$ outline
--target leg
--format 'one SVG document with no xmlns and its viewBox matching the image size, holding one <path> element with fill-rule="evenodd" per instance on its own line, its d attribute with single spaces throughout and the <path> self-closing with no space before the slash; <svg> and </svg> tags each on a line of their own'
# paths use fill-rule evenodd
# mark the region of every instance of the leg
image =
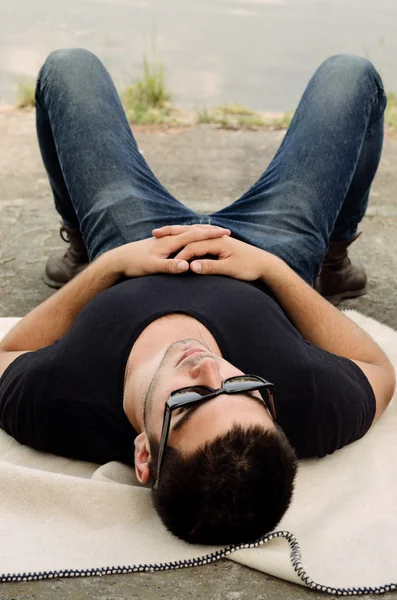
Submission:
<svg viewBox="0 0 397 600">
<path fill-rule="evenodd" d="M 200 217 L 176 200 L 159 182 L 140 153 L 126 118 L 114 85 L 108 73 L 100 61 L 88 51 L 80 49 L 56 51 L 50 55 L 39 74 L 36 95 L 38 138 L 43 159 L 53 190 L 56 206 L 66 225 L 73 229 L 80 228 L 90 259 L 113 247 L 132 241 L 150 237 L 152 228 L 168 224 L 189 224 L 200 221 Z"/>
<path fill-rule="evenodd" d="M 332 303 L 337 306 L 343 299 L 359 297 L 367 292 L 367 275 L 364 267 L 358 259 L 350 259 L 348 253 L 348 248 L 360 234 L 357 234 L 357 227 L 364 215 L 368 204 L 370 185 L 379 161 L 383 138 L 383 117 L 372 126 L 367 134 L 350 187 L 338 216 L 332 232 L 319 276 L 315 279 L 315 289 Z"/>
<path fill-rule="evenodd" d="M 327 59 L 315 73 L 308 85 L 285 137 L 276 155 L 266 171 L 248 192 L 230 206 L 211 216 L 211 222 L 231 228 L 236 237 L 280 256 L 311 285 L 321 267 L 331 234 L 348 238 L 354 234 L 367 206 L 369 190 L 380 159 L 383 135 L 383 113 L 385 106 L 385 97 L 380 78 L 373 66 L 365 59 L 344 54 Z"/>
<path fill-rule="evenodd" d="M 368 205 L 370 187 L 376 172 L 380 160 L 383 142 L 384 127 L 383 110 L 382 117 L 369 128 L 365 137 L 352 181 L 335 223 L 330 239 L 333 241 L 346 240 L 350 240 L 356 235 L 357 231 L 358 225 L 364 216 Z"/>
</svg>

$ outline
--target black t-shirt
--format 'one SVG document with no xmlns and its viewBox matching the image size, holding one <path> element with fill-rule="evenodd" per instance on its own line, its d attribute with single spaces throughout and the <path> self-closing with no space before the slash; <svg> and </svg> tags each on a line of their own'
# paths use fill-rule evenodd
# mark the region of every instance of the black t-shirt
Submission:
<svg viewBox="0 0 397 600">
<path fill-rule="evenodd" d="M 101 463 L 112 460 L 133 463 L 133 441 L 136 434 L 123 412 L 122 403 L 125 366 L 132 346 L 144 328 L 156 319 L 171 313 L 183 313 L 198 319 L 214 336 L 225 359 L 244 372 L 258 375 L 274 383 L 279 423 L 300 457 L 323 456 L 362 437 L 370 427 L 375 413 L 375 399 L 371 386 L 360 368 L 348 359 L 336 356 L 314 346 L 303 339 L 265 287 L 221 276 L 201 277 L 190 273 L 178 276 L 157 275 L 127 280 L 101 293 L 88 304 L 65 335 L 50 346 L 20 356 L 8 367 L 0 380 L 0 426 L 21 443 L 46 451 Z"/>
</svg>

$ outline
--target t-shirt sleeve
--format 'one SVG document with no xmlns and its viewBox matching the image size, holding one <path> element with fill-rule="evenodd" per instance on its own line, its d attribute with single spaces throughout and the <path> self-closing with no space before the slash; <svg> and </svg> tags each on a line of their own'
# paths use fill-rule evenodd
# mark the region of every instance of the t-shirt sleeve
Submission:
<svg viewBox="0 0 397 600">
<path fill-rule="evenodd" d="M 376 402 L 373 390 L 367 378 L 361 369 L 350 359 L 340 357 L 307 343 L 308 356 L 312 366 L 313 386 L 313 394 L 311 408 L 308 417 L 305 437 L 306 441 L 305 447 L 301 453 L 306 456 L 324 456 L 363 437 L 370 427 L 375 416 Z"/>
<path fill-rule="evenodd" d="M 0 379 L 0 427 L 20 443 L 42 451 L 93 462 L 103 463 L 112 460 L 118 460 L 133 464 L 133 441 L 136 435 L 122 409 L 122 404 L 114 406 L 112 401 L 109 406 L 97 400 L 97 389 L 91 398 L 87 398 L 84 393 L 79 394 L 85 369 L 80 369 L 76 372 L 70 372 L 58 355 L 60 341 L 56 341 L 51 346 L 21 355 L 11 363 Z M 96 373 L 87 376 L 90 381 L 95 381 Z"/>
<path fill-rule="evenodd" d="M 0 379 L 0 427 L 7 433 L 16 439 L 19 443 L 38 448 L 39 443 L 35 411 L 36 398 L 39 390 L 42 359 L 48 352 L 47 347 L 38 351 L 25 353 L 15 359 L 7 368 Z"/>
</svg>

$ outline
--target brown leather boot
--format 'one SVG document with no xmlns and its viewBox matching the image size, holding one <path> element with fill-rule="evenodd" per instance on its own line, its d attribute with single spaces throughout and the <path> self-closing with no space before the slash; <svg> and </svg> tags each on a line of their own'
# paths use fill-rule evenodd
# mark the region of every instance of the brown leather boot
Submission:
<svg viewBox="0 0 397 600">
<path fill-rule="evenodd" d="M 64 285 L 87 266 L 88 262 L 88 257 L 84 242 L 80 232 L 70 229 L 63 224 L 60 229 L 60 236 L 64 241 L 70 243 L 65 253 L 63 250 L 56 252 L 50 256 L 45 267 L 44 281 L 49 287 L 59 288 Z"/>
<path fill-rule="evenodd" d="M 343 299 L 352 298 L 360 296 L 367 292 L 367 278 L 365 270 L 363 266 L 359 260 L 351 260 L 348 256 L 347 248 L 362 234 L 360 233 L 349 240 L 335 241 L 330 241 L 323 263 L 321 271 L 315 282 L 315 289 L 330 302 L 334 305 L 338 305 Z"/>
</svg>

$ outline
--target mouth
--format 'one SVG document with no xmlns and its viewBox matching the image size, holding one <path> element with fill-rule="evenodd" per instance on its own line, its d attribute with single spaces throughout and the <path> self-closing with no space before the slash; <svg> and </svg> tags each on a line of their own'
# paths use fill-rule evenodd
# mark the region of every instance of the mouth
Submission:
<svg viewBox="0 0 397 600">
<path fill-rule="evenodd" d="M 183 353 L 176 364 L 176 366 L 179 366 L 182 362 L 185 359 L 197 353 L 207 353 L 209 352 L 201 348 L 195 347 L 197 348 L 191 348 Z"/>
</svg>

